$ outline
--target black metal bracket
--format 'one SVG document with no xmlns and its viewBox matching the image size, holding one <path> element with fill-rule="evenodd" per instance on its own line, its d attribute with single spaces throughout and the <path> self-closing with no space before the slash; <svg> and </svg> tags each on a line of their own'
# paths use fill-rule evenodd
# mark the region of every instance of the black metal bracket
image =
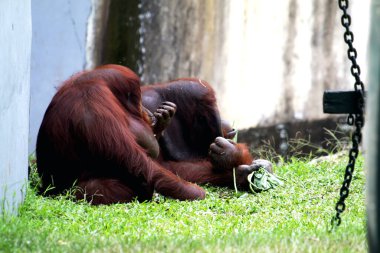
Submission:
<svg viewBox="0 0 380 253">
<path fill-rule="evenodd" d="M 360 109 L 359 105 L 360 99 L 360 91 L 325 91 L 323 95 L 323 112 L 331 114 L 356 114 L 360 113 Z"/>
</svg>

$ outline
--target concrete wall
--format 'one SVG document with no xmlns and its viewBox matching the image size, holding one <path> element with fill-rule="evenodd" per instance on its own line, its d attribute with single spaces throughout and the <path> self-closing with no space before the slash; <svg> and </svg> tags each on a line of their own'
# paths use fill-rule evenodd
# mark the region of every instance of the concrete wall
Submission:
<svg viewBox="0 0 380 253">
<path fill-rule="evenodd" d="M 0 170 L 0 213 L 15 213 L 19 204 L 22 202 L 26 190 L 28 158 L 28 129 L 29 125 L 30 65 L 31 37 L 31 6 L 29 0 L 1 0 L 0 3 L 0 60 Z"/>
<path fill-rule="evenodd" d="M 327 115 L 322 113 L 322 94 L 325 89 L 353 89 L 353 80 L 350 75 L 340 18 L 341 14 L 336 1 L 326 0 L 278 0 L 274 1 L 260 0 L 209 0 L 205 1 L 191 0 L 163 0 L 157 1 L 141 0 L 139 17 L 141 26 L 136 33 L 130 32 L 130 36 L 139 36 L 142 61 L 137 70 L 145 83 L 159 82 L 180 77 L 193 76 L 209 81 L 215 87 L 222 116 L 231 122 L 238 129 L 276 124 L 288 121 L 324 119 Z M 32 0 L 33 26 L 31 97 L 31 113 L 29 151 L 34 152 L 37 133 L 44 113 L 57 85 L 73 73 L 86 68 L 92 68 L 101 63 L 100 55 L 104 49 L 102 38 L 106 31 L 109 0 L 54 0 Z M 355 34 L 355 46 L 358 50 L 358 61 L 361 66 L 363 79 L 366 80 L 366 68 L 365 60 L 369 21 L 369 0 L 349 2 L 353 20 L 352 28 Z M 124 13 L 135 1 L 116 1 L 122 5 L 119 9 Z M 107 62 L 121 63 L 124 58 L 132 56 L 121 54 L 121 58 L 111 59 Z M 117 22 L 119 30 L 135 16 L 126 19 Z M 120 47 L 120 51 L 125 52 L 125 43 L 116 43 L 109 48 Z"/>
<path fill-rule="evenodd" d="M 290 121 L 320 119 L 326 117 L 322 110 L 322 94 L 325 89 L 353 89 L 353 80 L 350 75 L 347 57 L 347 48 L 343 40 L 343 29 L 340 22 L 341 14 L 337 1 L 325 0 L 212 0 L 202 1 L 192 0 L 180 1 L 164 0 L 158 1 L 142 0 L 141 37 L 144 61 L 143 68 L 143 81 L 149 83 L 158 82 L 183 76 L 194 76 L 208 81 L 215 87 L 222 116 L 231 122 L 235 122 L 236 128 L 247 128 L 259 125 L 263 126 Z M 367 68 L 365 59 L 367 48 L 369 20 L 369 0 L 350 1 L 350 12 L 352 12 L 352 26 L 355 36 L 354 44 L 358 51 L 358 61 L 361 66 L 363 79 Z"/>
<path fill-rule="evenodd" d="M 91 10 L 91 0 L 32 0 L 32 16 L 33 32 L 32 47 L 31 70 L 31 95 L 29 153 L 34 153 L 37 134 L 44 113 L 51 99 L 60 83 L 74 73 L 84 69 L 86 62 L 86 45 L 87 23 Z"/>
</svg>

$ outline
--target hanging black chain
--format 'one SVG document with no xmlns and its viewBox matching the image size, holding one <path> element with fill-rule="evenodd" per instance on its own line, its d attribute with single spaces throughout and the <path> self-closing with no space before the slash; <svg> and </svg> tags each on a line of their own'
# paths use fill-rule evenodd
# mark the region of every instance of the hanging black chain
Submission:
<svg viewBox="0 0 380 253">
<path fill-rule="evenodd" d="M 349 152 L 349 161 L 345 171 L 344 180 L 340 192 L 340 197 L 336 205 L 336 213 L 331 222 L 333 226 L 339 226 L 341 223 L 341 213 L 346 209 L 345 200 L 349 194 L 349 188 L 352 178 L 355 166 L 356 159 L 359 152 L 359 147 L 362 137 L 361 130 L 364 124 L 364 85 L 360 78 L 360 68 L 356 61 L 357 57 L 357 52 L 353 45 L 354 35 L 350 29 L 351 21 L 351 16 L 348 14 L 349 0 L 338 0 L 339 7 L 343 12 L 341 19 L 341 23 L 345 29 L 344 36 L 344 40 L 348 47 L 348 58 L 351 62 L 351 73 L 355 79 L 354 87 L 359 96 L 358 105 L 359 113 L 349 115 L 347 121 L 348 125 L 355 125 L 356 128 L 352 136 L 352 146 Z"/>
</svg>

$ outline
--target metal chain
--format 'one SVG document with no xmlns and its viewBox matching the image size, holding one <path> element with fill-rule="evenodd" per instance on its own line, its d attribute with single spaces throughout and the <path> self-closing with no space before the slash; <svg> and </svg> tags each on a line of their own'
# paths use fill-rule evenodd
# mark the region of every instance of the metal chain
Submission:
<svg viewBox="0 0 380 253">
<path fill-rule="evenodd" d="M 343 14 L 341 18 L 341 24 L 345 29 L 344 36 L 344 40 L 348 47 L 348 58 L 351 62 L 351 73 L 355 80 L 354 88 L 357 93 L 358 91 L 359 98 L 358 103 L 359 113 L 355 114 L 350 114 L 347 119 L 347 123 L 350 125 L 355 125 L 356 128 L 352 136 L 352 146 L 349 152 L 349 161 L 345 171 L 344 180 L 340 192 L 340 197 L 336 205 L 336 214 L 330 223 L 334 226 L 339 226 L 341 223 L 341 213 L 346 209 L 345 200 L 349 194 L 349 188 L 352 178 L 355 166 L 356 159 L 359 152 L 359 147 L 362 137 L 361 130 L 364 124 L 364 85 L 360 78 L 360 68 L 356 61 L 357 57 L 357 52 L 353 45 L 354 35 L 350 29 L 351 22 L 351 18 L 347 11 L 349 6 L 349 0 L 338 0 L 339 8 L 342 10 Z"/>
</svg>

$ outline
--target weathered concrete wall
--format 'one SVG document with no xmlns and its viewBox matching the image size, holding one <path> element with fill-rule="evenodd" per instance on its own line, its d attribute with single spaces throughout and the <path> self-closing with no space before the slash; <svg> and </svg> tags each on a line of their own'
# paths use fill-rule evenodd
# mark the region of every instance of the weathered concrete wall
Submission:
<svg viewBox="0 0 380 253">
<path fill-rule="evenodd" d="M 79 1 L 73 0 L 32 0 L 32 22 L 33 28 L 31 74 L 31 94 L 30 127 L 29 150 L 31 154 L 35 149 L 36 138 L 43 115 L 51 99 L 60 83 L 74 73 L 84 69 L 86 62 L 86 45 L 87 23 L 91 10 L 92 4 L 90 0 L 83 0 Z"/>
<path fill-rule="evenodd" d="M 211 82 L 218 91 L 222 91 L 223 85 L 223 81 L 228 51 L 226 47 L 225 41 L 228 36 L 229 6 L 229 0 L 216 0 L 198 1 L 194 0 L 176 1 L 165 0 L 161 1 L 156 1 L 142 0 L 140 20 L 142 28 L 140 29 L 141 43 L 141 47 L 144 58 L 142 80 L 147 83 L 159 82 L 174 79 L 180 77 L 194 76 L 199 77 Z"/>
<path fill-rule="evenodd" d="M 124 0 L 112 0 L 109 4 L 109 8 L 104 27 L 104 37 L 102 38 L 103 46 L 96 49 L 101 52 L 100 63 L 101 65 L 108 64 L 118 64 L 128 66 L 137 73 L 142 73 L 139 70 L 139 65 L 141 65 L 141 53 L 139 49 L 139 38 L 138 31 L 140 26 L 139 11 L 140 13 L 139 6 L 140 0 L 128 0 L 127 2 Z"/>
<path fill-rule="evenodd" d="M 15 213 L 19 205 L 23 200 L 25 193 L 27 180 L 28 162 L 28 143 L 30 78 L 30 63 L 31 41 L 31 5 L 29 0 L 0 0 L 0 39 L 1 43 L 0 50 L 0 152 L 0 213 Z"/>
<path fill-rule="evenodd" d="M 156 1 L 142 0 L 142 9 L 141 20 L 143 28 L 141 34 L 142 47 L 145 59 L 143 67 L 143 81 L 149 83 L 187 76 L 199 77 L 210 82 L 216 89 L 222 116 L 232 122 L 240 129 L 260 125 L 274 124 L 286 121 L 319 119 L 325 117 L 322 112 L 322 94 L 325 89 L 353 89 L 353 81 L 349 74 L 348 62 L 346 58 L 346 48 L 342 37 L 343 29 L 340 24 L 340 13 L 337 6 L 337 1 L 325 0 L 306 1 L 302 0 L 273 1 L 259 0 L 215 0 L 199 1 L 195 0 L 177 1 L 166 0 Z M 355 35 L 355 45 L 359 54 L 358 60 L 361 65 L 364 79 L 366 75 L 365 61 L 369 18 L 369 0 L 350 1 L 353 20 L 353 28 Z"/>
<path fill-rule="evenodd" d="M 92 0 L 92 4 L 91 11 L 90 15 L 88 19 L 87 33 L 86 46 L 86 64 L 85 69 L 92 69 L 96 67 L 101 62 L 102 58 L 102 50 L 104 42 L 104 36 L 106 32 L 107 22 L 109 10 L 110 2 L 112 0 Z"/>
<path fill-rule="evenodd" d="M 36 135 L 45 109 L 55 91 L 55 86 L 73 73 L 84 68 L 92 68 L 103 63 L 119 63 L 135 65 L 131 67 L 140 74 L 144 83 L 153 83 L 186 76 L 198 77 L 210 82 L 216 90 L 222 116 L 240 129 L 249 127 L 270 125 L 289 121 L 322 119 L 326 117 L 322 112 L 322 94 L 325 89 L 353 89 L 353 84 L 346 55 L 346 47 L 342 38 L 343 29 L 340 25 L 340 14 L 336 1 L 326 0 L 278 0 L 274 1 L 258 0 L 186 0 L 176 1 L 168 0 L 152 1 L 148 0 L 122 1 L 98 0 L 63 1 L 33 0 L 34 28 L 32 63 L 31 133 L 30 151 L 34 150 Z M 366 80 L 366 63 L 365 59 L 369 22 L 369 0 L 350 1 L 353 20 L 352 28 L 355 34 L 355 46 L 358 50 L 363 79 Z M 140 53 L 132 50 L 137 40 L 140 45 Z M 130 63 L 130 58 L 136 59 L 137 54 L 142 58 L 134 64 Z M 132 23 L 140 23 L 135 32 Z M 132 16 L 124 15 L 127 9 Z M 140 13 L 137 17 L 136 3 Z M 107 33 L 107 39 L 102 38 Z"/>
</svg>

